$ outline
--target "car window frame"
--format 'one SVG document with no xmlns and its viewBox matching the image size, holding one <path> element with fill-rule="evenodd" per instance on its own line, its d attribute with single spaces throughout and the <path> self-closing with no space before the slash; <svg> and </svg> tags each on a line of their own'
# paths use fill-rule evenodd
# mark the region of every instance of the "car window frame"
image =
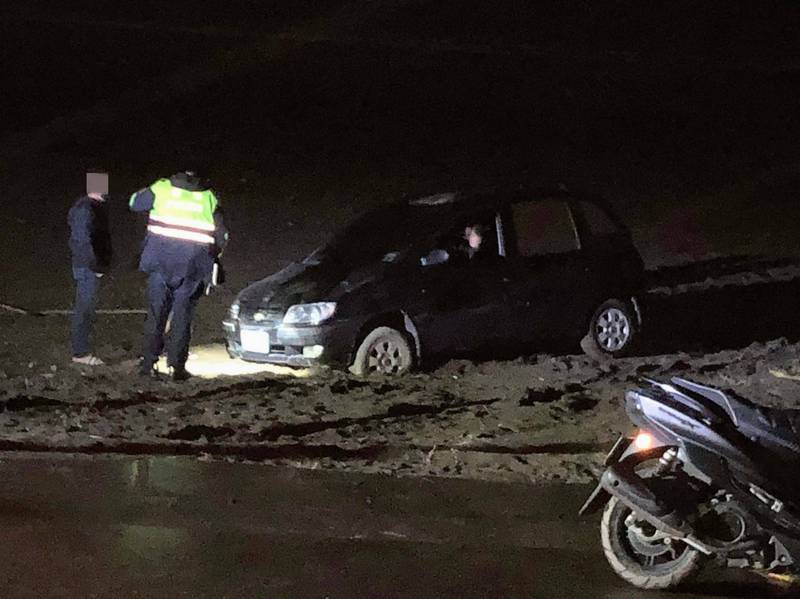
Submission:
<svg viewBox="0 0 800 599">
<path fill-rule="evenodd" d="M 497 240 L 497 254 L 499 258 L 507 258 L 506 237 L 502 214 L 502 210 L 495 210 L 495 225 Z"/>
</svg>

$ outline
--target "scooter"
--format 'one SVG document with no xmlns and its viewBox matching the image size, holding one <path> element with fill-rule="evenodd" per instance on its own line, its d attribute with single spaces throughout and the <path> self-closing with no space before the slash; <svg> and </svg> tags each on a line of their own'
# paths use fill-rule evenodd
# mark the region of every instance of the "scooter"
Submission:
<svg viewBox="0 0 800 599">
<path fill-rule="evenodd" d="M 602 510 L 601 537 L 603 551 L 613 571 L 634 586 L 645 589 L 672 589 L 691 579 L 706 563 L 714 562 L 726 567 L 749 569 L 783 583 L 793 583 L 800 567 L 800 411 L 765 408 L 737 395 L 675 377 L 669 384 L 647 379 L 641 388 L 625 393 L 625 411 L 639 431 L 635 438 L 621 437 L 609 452 L 597 487 L 580 510 L 581 515 Z"/>
</svg>

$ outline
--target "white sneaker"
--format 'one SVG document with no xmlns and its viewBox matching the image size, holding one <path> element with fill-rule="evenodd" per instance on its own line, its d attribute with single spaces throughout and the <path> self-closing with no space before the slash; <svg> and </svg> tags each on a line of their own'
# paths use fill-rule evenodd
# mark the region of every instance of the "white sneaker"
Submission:
<svg viewBox="0 0 800 599">
<path fill-rule="evenodd" d="M 93 355 L 89 354 L 81 357 L 73 357 L 71 362 L 78 364 L 90 366 L 101 366 L 105 364 L 101 359 Z"/>
</svg>

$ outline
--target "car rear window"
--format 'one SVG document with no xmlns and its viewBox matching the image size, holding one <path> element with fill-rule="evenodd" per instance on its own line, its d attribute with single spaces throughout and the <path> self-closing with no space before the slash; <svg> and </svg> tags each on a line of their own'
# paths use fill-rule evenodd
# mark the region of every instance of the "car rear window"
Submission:
<svg viewBox="0 0 800 599">
<path fill-rule="evenodd" d="M 598 206 L 591 202 L 581 200 L 580 205 L 581 211 L 585 219 L 590 232 L 594 236 L 599 236 L 615 234 L 619 232 L 619 229 L 607 214 Z"/>
<path fill-rule="evenodd" d="M 552 199 L 517 203 L 512 205 L 512 212 L 514 228 L 516 234 L 517 248 L 520 255 L 526 257 L 575 251 L 580 247 L 572 216 L 566 201 Z"/>
</svg>

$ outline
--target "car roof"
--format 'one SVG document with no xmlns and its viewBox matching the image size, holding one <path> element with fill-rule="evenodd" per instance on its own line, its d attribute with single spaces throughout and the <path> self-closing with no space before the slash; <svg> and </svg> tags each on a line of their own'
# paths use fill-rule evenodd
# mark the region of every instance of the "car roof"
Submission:
<svg viewBox="0 0 800 599">
<path fill-rule="evenodd" d="M 394 206 L 403 205 L 415 212 L 417 208 L 423 209 L 417 215 L 425 219 L 424 215 L 434 217 L 435 213 L 440 218 L 458 219 L 485 210 L 498 210 L 510 205 L 521 202 L 531 202 L 558 199 L 566 201 L 572 200 L 591 203 L 600 208 L 611 220 L 621 232 L 628 232 L 628 228 L 611 207 L 602 197 L 587 193 L 574 193 L 568 190 L 562 185 L 553 186 L 523 187 L 511 190 L 501 188 L 468 192 L 451 191 L 434 194 L 394 203 Z"/>
<path fill-rule="evenodd" d="M 470 212 L 484 208 L 495 208 L 523 201 L 533 201 L 557 198 L 566 199 L 573 197 L 571 193 L 561 187 L 538 187 L 513 190 L 493 190 L 468 192 L 450 191 L 414 198 L 406 202 L 410 206 L 424 208 L 449 208 L 451 213 Z"/>
</svg>

